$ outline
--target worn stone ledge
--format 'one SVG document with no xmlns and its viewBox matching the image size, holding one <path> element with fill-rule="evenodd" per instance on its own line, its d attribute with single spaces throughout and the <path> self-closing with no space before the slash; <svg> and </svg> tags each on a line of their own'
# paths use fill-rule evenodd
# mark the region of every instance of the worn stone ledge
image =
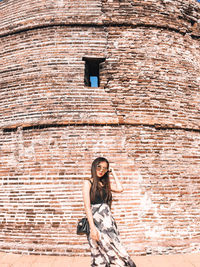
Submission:
<svg viewBox="0 0 200 267">
<path fill-rule="evenodd" d="M 188 34 L 194 39 L 200 39 L 200 25 L 197 23 L 195 23 L 195 26 L 191 29 L 182 28 L 174 27 L 168 25 L 164 23 L 164 24 L 157 25 L 156 23 L 134 23 L 82 23 L 57 23 L 47 22 L 49 23 L 44 23 L 36 25 L 31 26 L 31 25 L 27 26 L 23 26 L 19 27 L 16 29 L 11 30 L 0 33 L 1 38 L 33 30 L 43 29 L 47 28 L 58 27 L 85 27 L 100 28 L 119 27 L 140 28 L 140 27 L 147 28 L 153 28 L 166 30 L 179 33 L 179 34 L 183 35 Z"/>
<path fill-rule="evenodd" d="M 124 125 L 124 126 L 147 127 L 151 127 L 156 129 L 165 130 L 173 130 L 171 129 L 190 131 L 200 132 L 200 125 L 195 125 L 197 126 L 193 128 L 176 125 L 176 123 L 169 123 L 169 124 L 164 121 L 155 121 L 149 122 L 148 120 L 144 120 L 143 122 L 132 119 L 133 120 L 113 119 L 108 119 L 103 121 L 99 120 L 96 120 L 92 119 L 94 120 L 76 121 L 72 120 L 56 121 L 47 121 L 49 120 L 43 121 L 41 120 L 36 123 L 35 122 L 31 123 L 21 123 L 15 124 L 17 123 L 0 126 L 0 129 L 5 132 L 17 131 L 18 129 L 20 130 L 24 130 L 42 128 L 53 128 L 66 126 L 90 126 L 88 125 L 95 126 L 112 126 L 114 127 Z"/>
</svg>

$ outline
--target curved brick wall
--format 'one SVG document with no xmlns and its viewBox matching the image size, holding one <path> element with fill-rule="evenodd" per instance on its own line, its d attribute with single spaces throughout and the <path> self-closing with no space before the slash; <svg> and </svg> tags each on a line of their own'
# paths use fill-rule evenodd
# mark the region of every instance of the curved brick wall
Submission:
<svg viewBox="0 0 200 267">
<path fill-rule="evenodd" d="M 181 32 L 193 32 L 194 36 L 199 36 L 199 28 L 198 21 L 200 17 L 199 12 L 200 7 L 196 0 L 179 0 L 175 1 L 169 0 L 150 0 L 146 1 L 137 0 L 133 1 L 127 0 L 120 1 L 110 0 L 95 0 L 80 1 L 76 0 L 72 1 L 56 0 L 36 1 L 38 2 L 26 0 L 26 6 L 23 0 L 14 1 L 12 0 L 8 0 L 0 2 L 1 8 L 1 35 L 4 35 L 26 29 L 42 26 L 42 27 L 47 26 L 61 24 L 63 25 L 68 24 L 89 24 L 87 25 L 95 24 L 102 25 L 116 23 L 139 25 L 143 24 L 148 25 L 153 25 L 175 29 Z"/>
<path fill-rule="evenodd" d="M 124 182 L 125 190 L 121 195 L 114 193 L 113 212 L 119 226 L 122 240 L 131 254 L 192 252 L 199 249 L 199 193 L 200 153 L 199 86 L 200 60 L 199 43 L 200 33 L 199 18 L 200 5 L 195 1 L 89 1 L 31 1 L 24 6 L 21 1 L 11 1 L 0 2 L 1 18 L 0 42 L 2 55 L 1 59 L 0 102 L 0 173 L 1 177 L 0 250 L 37 254 L 88 255 L 89 251 L 86 237 L 77 237 L 75 231 L 77 220 L 84 215 L 81 191 L 82 180 L 90 176 L 90 164 L 96 156 L 103 155 L 109 159 Z M 82 58 L 88 56 L 106 59 L 100 70 L 101 88 L 84 87 L 84 62 Z"/>
</svg>

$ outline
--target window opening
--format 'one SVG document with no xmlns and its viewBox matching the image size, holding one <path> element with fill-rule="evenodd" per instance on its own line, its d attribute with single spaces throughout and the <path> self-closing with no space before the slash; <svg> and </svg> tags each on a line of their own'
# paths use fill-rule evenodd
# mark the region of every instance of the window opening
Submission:
<svg viewBox="0 0 200 267">
<path fill-rule="evenodd" d="M 85 62 L 85 67 L 84 82 L 85 86 L 92 87 L 99 87 L 100 85 L 100 78 L 99 71 L 100 63 L 104 62 L 105 60 L 105 58 L 89 58 L 83 57 L 83 59 Z"/>
<path fill-rule="evenodd" d="M 90 76 L 90 81 L 91 87 L 98 87 L 99 85 L 99 78 L 96 76 Z"/>
</svg>

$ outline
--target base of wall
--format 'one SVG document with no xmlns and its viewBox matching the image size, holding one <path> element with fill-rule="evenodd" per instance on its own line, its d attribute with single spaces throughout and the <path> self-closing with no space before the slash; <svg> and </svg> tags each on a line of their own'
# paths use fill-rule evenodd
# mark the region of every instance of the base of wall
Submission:
<svg viewBox="0 0 200 267">
<path fill-rule="evenodd" d="M 30 267 L 45 267 L 49 266 L 54 267 L 62 266 L 71 267 L 86 267 L 90 266 L 90 257 L 78 257 L 56 256 L 47 256 L 25 255 L 8 253 L 4 253 L 0 252 L 0 262 L 1 266 L 8 267 L 19 267 L 23 266 Z M 175 255 L 143 256 L 138 256 L 132 257 L 137 266 L 142 267 L 150 266 L 155 267 L 172 267 L 170 266 L 177 267 L 198 267 L 200 260 L 200 253 L 195 253 L 191 254 L 179 254 Z"/>
</svg>

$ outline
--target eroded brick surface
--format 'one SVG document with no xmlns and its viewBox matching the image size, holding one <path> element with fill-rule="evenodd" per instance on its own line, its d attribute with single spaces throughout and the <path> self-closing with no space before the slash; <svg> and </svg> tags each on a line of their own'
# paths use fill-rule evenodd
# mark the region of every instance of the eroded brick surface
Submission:
<svg viewBox="0 0 200 267">
<path fill-rule="evenodd" d="M 1 251 L 21 252 L 34 254 L 79 255 L 89 255 L 89 249 L 86 238 L 76 236 L 76 222 L 84 215 L 81 188 L 83 180 L 90 176 L 90 165 L 94 158 L 100 155 L 107 157 L 123 182 L 126 190 L 121 194 L 114 194 L 113 214 L 117 221 L 123 242 L 131 255 L 158 254 L 172 254 L 182 252 L 193 252 L 199 250 L 199 190 L 200 156 L 199 83 L 200 79 L 199 24 L 200 5 L 195 1 L 39 1 L 27 1 L 26 6 L 20 1 L 7 1 L 0 2 L 1 18 L 0 41 L 2 55 L 1 59 L 0 102 L 0 176 L 1 180 L 0 247 Z M 100 65 L 100 88 L 84 87 L 84 57 L 106 58 L 105 62 Z"/>
</svg>

